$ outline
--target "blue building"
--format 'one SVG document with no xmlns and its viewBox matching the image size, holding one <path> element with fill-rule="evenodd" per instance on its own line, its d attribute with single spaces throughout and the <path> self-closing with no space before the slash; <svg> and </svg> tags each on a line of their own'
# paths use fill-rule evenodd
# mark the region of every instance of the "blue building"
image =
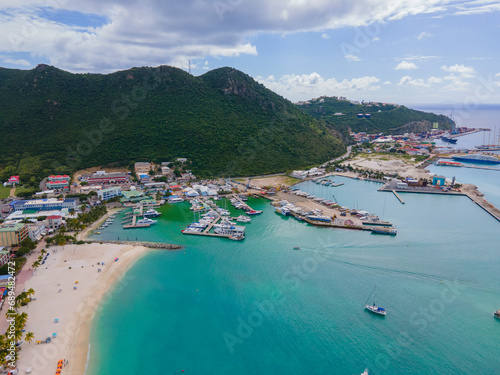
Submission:
<svg viewBox="0 0 500 375">
<path fill-rule="evenodd" d="M 432 181 L 432 185 L 437 186 L 444 186 L 445 184 L 445 177 L 441 176 L 434 176 Z"/>
<path fill-rule="evenodd" d="M 50 198 L 48 199 L 41 199 L 29 200 L 13 201 L 10 205 L 14 211 L 20 211 L 29 210 L 42 211 L 61 210 L 66 208 L 69 210 L 76 209 L 76 199 L 69 199 L 71 198 L 64 199 Z"/>
</svg>

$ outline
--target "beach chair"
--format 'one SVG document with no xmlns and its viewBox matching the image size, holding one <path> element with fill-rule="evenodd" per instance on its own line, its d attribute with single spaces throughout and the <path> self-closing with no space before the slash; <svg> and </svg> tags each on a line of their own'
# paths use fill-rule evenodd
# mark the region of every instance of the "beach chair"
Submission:
<svg viewBox="0 0 500 375">
<path fill-rule="evenodd" d="M 56 317 L 54 320 L 54 323 L 58 323 L 59 321 L 58 317 L 57 319 Z"/>
</svg>

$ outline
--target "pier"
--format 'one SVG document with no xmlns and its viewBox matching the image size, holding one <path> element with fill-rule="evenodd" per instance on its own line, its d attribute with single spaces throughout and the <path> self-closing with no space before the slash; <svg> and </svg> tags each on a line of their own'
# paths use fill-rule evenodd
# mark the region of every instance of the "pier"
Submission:
<svg viewBox="0 0 500 375">
<path fill-rule="evenodd" d="M 392 192 L 401 200 L 397 193 L 398 192 L 410 193 L 431 194 L 451 195 L 460 196 L 466 196 L 496 219 L 498 221 L 500 221 L 500 209 L 499 209 L 489 202 L 485 200 L 477 190 L 450 190 L 444 191 L 439 188 L 434 186 L 430 187 L 417 187 L 409 186 L 405 188 L 397 189 L 397 181 L 392 180 L 388 182 L 378 190 L 384 192 Z"/>
<path fill-rule="evenodd" d="M 215 225 L 219 223 L 222 219 L 222 215 L 218 215 L 218 217 L 212 222 L 202 231 L 201 232 L 195 231 L 191 231 L 186 229 L 182 231 L 183 234 L 192 235 L 207 236 L 212 237 L 216 237 L 229 238 L 234 236 L 234 234 L 230 234 L 214 233 L 210 232 Z"/>
<path fill-rule="evenodd" d="M 280 200 L 284 199 L 298 207 L 308 211 L 319 209 L 323 211 L 323 215 L 327 216 L 333 220 L 329 222 L 310 219 L 307 215 L 303 215 L 290 211 L 290 215 L 299 220 L 315 226 L 336 228 L 366 231 L 373 231 L 374 228 L 387 227 L 393 227 L 393 224 L 385 221 L 363 221 L 356 216 L 351 215 L 347 218 L 347 213 L 341 207 L 329 207 L 310 199 L 289 193 L 282 192 L 279 197 L 275 196 L 270 197 L 265 195 L 263 196 L 272 202 L 273 206 L 277 204 Z"/>
<path fill-rule="evenodd" d="M 478 195 L 477 191 L 468 191 L 463 195 L 465 195 L 480 207 L 487 212 L 492 216 L 498 221 L 500 221 L 500 209 L 499 209 L 492 204 L 485 200 L 485 199 Z"/>
<path fill-rule="evenodd" d="M 392 190 L 393 193 L 396 197 L 401 203 L 401 204 L 405 204 L 405 203 L 399 195 L 395 190 Z"/>
</svg>

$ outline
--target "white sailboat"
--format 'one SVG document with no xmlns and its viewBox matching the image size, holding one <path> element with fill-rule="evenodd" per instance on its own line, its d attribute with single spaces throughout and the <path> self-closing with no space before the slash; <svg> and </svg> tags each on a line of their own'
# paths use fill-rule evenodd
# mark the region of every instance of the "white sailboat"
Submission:
<svg viewBox="0 0 500 375">
<path fill-rule="evenodd" d="M 365 309 L 375 314 L 379 315 L 386 316 L 386 309 L 382 307 L 376 305 L 375 299 L 376 289 L 376 285 L 365 303 Z M 372 297 L 373 294 L 373 304 L 368 303 Z"/>
</svg>

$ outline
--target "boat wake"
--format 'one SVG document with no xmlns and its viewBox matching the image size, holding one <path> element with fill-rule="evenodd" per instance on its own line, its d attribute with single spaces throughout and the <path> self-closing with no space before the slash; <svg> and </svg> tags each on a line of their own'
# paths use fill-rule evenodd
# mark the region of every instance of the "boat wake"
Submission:
<svg viewBox="0 0 500 375">
<path fill-rule="evenodd" d="M 445 277 L 422 272 L 390 268 L 381 266 L 363 264 L 341 259 L 329 252 L 310 249 L 300 248 L 304 252 L 313 252 L 318 255 L 329 261 L 345 265 L 374 271 L 378 271 L 388 273 L 421 279 L 436 281 L 452 283 L 485 290 L 497 290 L 499 286 L 482 284 L 474 281 L 456 278 Z"/>
</svg>

